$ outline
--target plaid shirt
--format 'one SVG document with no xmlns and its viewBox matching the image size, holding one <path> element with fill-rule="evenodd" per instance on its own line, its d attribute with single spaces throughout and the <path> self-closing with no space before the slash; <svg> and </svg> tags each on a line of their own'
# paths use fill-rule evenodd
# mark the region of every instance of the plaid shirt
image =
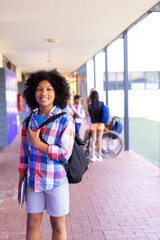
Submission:
<svg viewBox="0 0 160 240">
<path fill-rule="evenodd" d="M 26 124 L 26 119 L 24 120 L 22 128 L 21 140 L 20 149 L 20 161 L 18 171 L 21 172 L 25 172 L 27 169 L 28 184 L 35 192 L 39 192 L 45 190 L 52 189 L 64 183 L 67 179 L 66 173 L 64 168 L 60 161 L 65 163 L 69 158 L 72 152 L 73 145 L 74 141 L 75 130 L 74 121 L 70 114 L 65 114 L 41 128 L 41 133 L 43 138 L 48 144 L 48 155 L 45 154 L 32 146 L 27 142 L 25 126 Z M 38 112 L 37 109 L 32 115 L 29 125 L 32 131 L 36 131 L 38 129 L 38 125 L 36 120 L 36 116 Z M 61 112 L 60 106 L 54 106 L 45 120 L 56 114 Z"/>
</svg>

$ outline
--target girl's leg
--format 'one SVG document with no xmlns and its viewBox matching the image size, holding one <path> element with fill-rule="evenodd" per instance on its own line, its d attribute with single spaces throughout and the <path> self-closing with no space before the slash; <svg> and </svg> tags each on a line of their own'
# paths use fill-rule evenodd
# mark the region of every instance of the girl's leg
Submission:
<svg viewBox="0 0 160 240">
<path fill-rule="evenodd" d="M 91 130 L 92 136 L 91 149 L 91 157 L 95 157 L 95 147 L 97 135 L 97 131 L 95 130 Z"/>
<path fill-rule="evenodd" d="M 98 148 L 98 157 L 102 156 L 101 155 L 102 147 L 102 142 L 103 130 L 98 130 L 97 134 Z"/>
<path fill-rule="evenodd" d="M 41 236 L 40 226 L 41 226 L 42 217 L 43 213 L 28 213 L 27 216 L 27 227 L 26 240 L 40 240 Z"/>
<path fill-rule="evenodd" d="M 65 223 L 65 216 L 59 217 L 54 217 L 50 216 L 50 220 L 52 229 L 52 240 L 66 240 L 67 238 Z"/>
</svg>

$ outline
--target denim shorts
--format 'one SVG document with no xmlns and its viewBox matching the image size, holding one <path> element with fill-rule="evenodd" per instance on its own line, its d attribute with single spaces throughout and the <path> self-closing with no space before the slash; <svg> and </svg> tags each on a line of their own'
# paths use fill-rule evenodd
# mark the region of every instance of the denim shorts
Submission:
<svg viewBox="0 0 160 240">
<path fill-rule="evenodd" d="M 68 182 L 65 183 L 55 188 L 50 190 L 45 190 L 41 192 L 36 192 L 31 188 L 28 185 L 26 194 L 27 193 L 26 197 L 27 197 L 26 205 L 26 209 L 27 213 L 38 213 L 43 212 L 47 209 L 47 213 L 51 216 L 56 217 L 64 216 L 69 213 L 69 186 Z"/>
</svg>

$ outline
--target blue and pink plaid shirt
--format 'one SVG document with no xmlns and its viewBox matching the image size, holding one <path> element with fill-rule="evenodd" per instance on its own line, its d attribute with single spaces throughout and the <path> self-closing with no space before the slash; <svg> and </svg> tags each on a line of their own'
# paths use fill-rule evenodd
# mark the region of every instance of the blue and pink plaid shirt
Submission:
<svg viewBox="0 0 160 240">
<path fill-rule="evenodd" d="M 32 146 L 27 142 L 25 126 L 26 124 L 26 118 L 24 121 L 22 127 L 21 141 L 20 148 L 20 161 L 18 171 L 21 172 L 26 172 L 26 168 L 27 170 L 28 185 L 36 192 L 52 189 L 64 183 L 67 179 L 66 173 L 64 168 L 60 161 L 65 163 L 69 158 L 72 152 L 73 145 L 74 141 L 75 131 L 75 124 L 73 119 L 70 114 L 65 114 L 41 128 L 41 133 L 43 138 L 48 144 L 48 155 L 45 154 Z M 38 125 L 36 120 L 36 116 L 39 110 L 36 110 L 32 115 L 29 125 L 32 131 L 36 131 L 38 129 Z M 58 106 L 54 106 L 45 120 L 63 111 Z"/>
</svg>

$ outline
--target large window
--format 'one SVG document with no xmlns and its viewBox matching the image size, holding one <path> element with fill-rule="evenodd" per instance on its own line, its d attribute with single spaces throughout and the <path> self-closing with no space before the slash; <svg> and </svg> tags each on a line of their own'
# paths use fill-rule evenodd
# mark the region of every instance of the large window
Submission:
<svg viewBox="0 0 160 240">
<path fill-rule="evenodd" d="M 124 74 L 123 75 L 124 69 L 124 53 L 123 38 L 119 38 L 108 47 L 108 76 L 109 84 L 108 101 L 111 114 L 111 115 L 115 115 L 121 117 L 123 120 L 124 116 L 124 92 L 123 88 Z M 119 90 L 120 91 L 115 91 L 115 90 Z"/>
<path fill-rule="evenodd" d="M 96 90 L 98 91 L 100 98 L 100 100 L 104 102 L 105 104 L 106 98 L 106 92 L 104 88 L 105 74 L 104 75 L 105 71 L 105 54 L 103 51 L 99 53 L 95 56 L 95 61 L 96 77 Z"/>
<path fill-rule="evenodd" d="M 134 150 L 157 165 L 159 165 L 160 131 L 159 133 L 160 125 L 160 109 L 159 105 L 160 101 L 160 42 L 160 33 L 159 29 L 160 23 L 160 12 L 153 12 L 141 21 L 128 30 L 128 77 L 129 81 L 128 86 L 129 131 L 129 137 L 130 135 L 129 144 L 130 148 Z M 108 104 L 110 109 L 110 113 L 113 117 L 115 115 L 120 117 L 123 125 L 124 111 L 124 39 L 120 37 L 107 47 L 108 79 Z M 105 54 L 103 51 L 95 56 L 95 70 L 94 67 L 94 63 L 93 59 L 87 62 L 87 89 L 88 95 L 91 88 L 96 87 L 100 94 L 101 99 L 105 102 L 105 92 L 106 88 L 105 79 Z M 94 69 L 96 78 L 94 80 Z"/>
<path fill-rule="evenodd" d="M 88 61 L 86 65 L 87 80 L 87 95 L 88 97 L 90 93 L 90 89 L 93 88 L 94 88 L 94 64 L 93 59 L 92 59 Z"/>
<path fill-rule="evenodd" d="M 129 85 L 131 90 L 129 92 L 129 105 L 130 139 L 130 147 L 137 152 L 157 165 L 159 165 L 159 156 L 160 138 L 159 134 L 160 116 L 160 107 L 159 109 L 160 97 L 159 80 L 160 74 L 160 60 L 159 62 L 160 54 L 160 34 L 159 30 L 160 20 L 160 12 L 154 12 L 144 19 L 139 23 L 132 28 L 128 33 L 128 66 L 130 74 L 129 75 Z"/>
</svg>

